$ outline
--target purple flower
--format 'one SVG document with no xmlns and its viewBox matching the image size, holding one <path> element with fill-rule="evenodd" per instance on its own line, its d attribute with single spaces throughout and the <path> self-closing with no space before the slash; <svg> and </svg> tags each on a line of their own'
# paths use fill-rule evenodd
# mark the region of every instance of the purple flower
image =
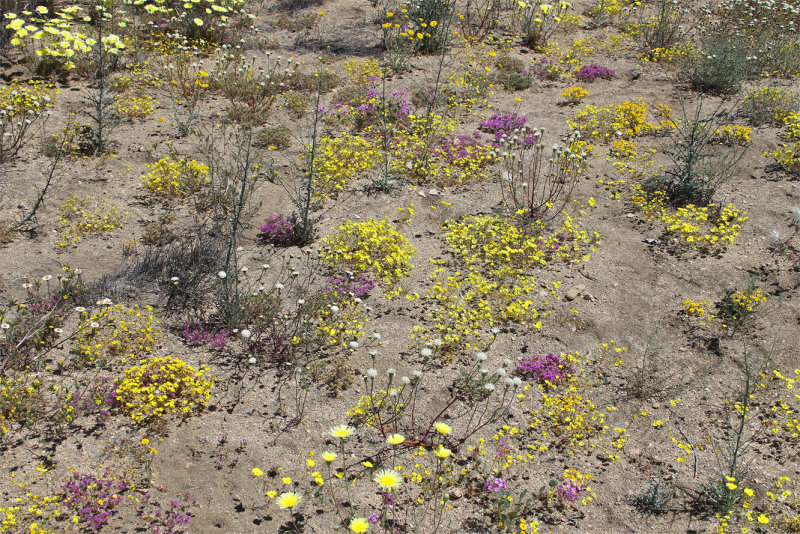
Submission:
<svg viewBox="0 0 800 534">
<path fill-rule="evenodd" d="M 516 372 L 517 374 L 536 381 L 540 383 L 553 383 L 569 375 L 571 371 L 568 364 L 559 356 L 551 352 L 544 356 L 534 355 L 517 363 Z"/>
<path fill-rule="evenodd" d="M 332 292 L 352 294 L 353 297 L 363 298 L 368 296 L 372 290 L 376 287 L 376 283 L 373 279 L 366 275 L 358 275 L 358 277 L 352 277 L 346 274 L 338 277 L 332 277 L 327 279 L 326 284 L 324 288 L 324 292 Z"/>
<path fill-rule="evenodd" d="M 501 478 L 491 478 L 487 480 L 484 486 L 485 490 L 495 493 L 499 493 L 499 492 L 507 489 L 507 485 L 505 481 Z"/>
<path fill-rule="evenodd" d="M 537 139 L 530 129 L 524 125 L 529 119 L 525 116 L 519 116 L 512 114 L 496 114 L 489 118 L 480 122 L 480 128 L 487 133 L 493 133 L 495 138 L 492 145 L 498 148 L 508 143 L 508 139 L 516 134 L 517 138 L 514 144 L 520 147 L 527 148 L 532 146 L 536 143 Z"/>
<path fill-rule="evenodd" d="M 607 68 L 597 64 L 592 64 L 588 65 L 584 65 L 575 75 L 576 79 L 586 82 L 591 83 L 597 78 L 601 78 L 609 80 L 613 78 L 614 74 L 613 70 Z"/>
<path fill-rule="evenodd" d="M 572 503 L 578 500 L 581 496 L 583 492 L 583 489 L 579 483 L 573 480 L 566 480 L 559 485 L 557 491 L 558 497 L 563 501 Z"/>
<path fill-rule="evenodd" d="M 377 524 L 380 519 L 381 515 L 377 513 L 372 513 L 374 514 L 371 514 L 367 517 L 368 521 L 372 524 Z"/>
<path fill-rule="evenodd" d="M 280 214 L 273 216 L 267 217 L 264 224 L 260 228 L 261 234 L 265 241 L 272 244 L 280 246 L 290 246 L 294 244 L 296 240 L 295 228 L 298 222 L 296 215 L 285 216 Z"/>
<path fill-rule="evenodd" d="M 218 324 L 184 323 L 181 334 L 189 346 L 207 345 L 211 349 L 224 349 L 230 337 L 230 332 Z"/>
</svg>

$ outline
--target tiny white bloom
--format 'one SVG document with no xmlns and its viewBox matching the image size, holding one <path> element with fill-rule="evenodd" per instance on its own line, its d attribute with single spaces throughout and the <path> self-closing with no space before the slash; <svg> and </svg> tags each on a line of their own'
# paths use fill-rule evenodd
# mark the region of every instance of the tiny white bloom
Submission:
<svg viewBox="0 0 800 534">
<path fill-rule="evenodd" d="M 426 347 L 427 348 L 423 348 L 420 352 L 423 357 L 428 358 L 432 356 L 432 351 L 431 349 Z"/>
<path fill-rule="evenodd" d="M 248 363 L 252 365 L 257 363 L 257 359 L 255 357 L 251 357 L 248 359 Z"/>
<path fill-rule="evenodd" d="M 339 307 L 335 305 L 333 305 L 330 307 L 330 311 L 333 313 L 338 313 L 339 311 Z"/>
<path fill-rule="evenodd" d="M 358 349 L 359 345 L 356 341 L 352 341 L 349 343 L 349 347 L 353 350 L 354 350 Z"/>
<path fill-rule="evenodd" d="M 506 375 L 506 370 L 503 368 L 499 368 L 496 370 L 496 374 L 501 377 L 502 377 Z"/>
<path fill-rule="evenodd" d="M 489 392 L 493 392 L 495 389 L 495 385 L 491 383 L 488 383 L 484 385 L 484 389 L 488 391 Z"/>
<path fill-rule="evenodd" d="M 485 361 L 487 358 L 487 356 L 485 352 L 478 352 L 475 357 L 479 361 Z"/>
<path fill-rule="evenodd" d="M 251 336 L 251 331 L 248 329 L 243 329 L 240 334 L 244 339 L 249 339 Z"/>
<path fill-rule="evenodd" d="M 396 374 L 396 370 L 394 368 L 391 368 L 387 369 L 387 375 L 391 377 L 395 375 Z"/>
<path fill-rule="evenodd" d="M 42 277 L 43 282 L 44 281 L 48 281 L 52 279 L 53 278 L 52 275 L 46 275 Z"/>
<path fill-rule="evenodd" d="M 224 271 L 220 271 L 219 273 L 218 271 L 218 277 L 221 279 L 225 279 L 227 275 L 228 274 Z"/>
<path fill-rule="evenodd" d="M 280 291 L 280 290 L 284 289 L 284 285 L 280 283 L 276 283 L 274 287 L 278 290 Z"/>
<path fill-rule="evenodd" d="M 377 369 L 373 368 L 369 368 L 368 370 L 367 368 L 367 376 L 371 378 L 376 378 L 378 375 L 378 373 Z"/>
</svg>

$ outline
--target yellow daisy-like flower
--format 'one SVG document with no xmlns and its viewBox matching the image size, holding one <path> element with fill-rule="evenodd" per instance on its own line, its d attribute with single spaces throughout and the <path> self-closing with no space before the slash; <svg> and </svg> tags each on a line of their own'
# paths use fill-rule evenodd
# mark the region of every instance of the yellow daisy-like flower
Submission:
<svg viewBox="0 0 800 534">
<path fill-rule="evenodd" d="M 757 519 L 759 523 L 766 524 L 770 523 L 769 522 L 769 518 L 764 514 L 760 514 Z"/>
<path fill-rule="evenodd" d="M 337 453 L 327 451 L 322 453 L 322 456 L 324 460 L 328 463 L 332 462 L 338 457 Z"/>
<path fill-rule="evenodd" d="M 451 433 L 452 432 L 452 428 L 451 426 L 441 422 L 434 423 L 434 427 L 437 432 L 442 435 L 446 435 Z"/>
<path fill-rule="evenodd" d="M 391 445 L 396 446 L 404 442 L 405 441 L 405 437 L 403 435 L 399 434 L 393 434 L 387 437 L 387 442 Z"/>
<path fill-rule="evenodd" d="M 343 424 L 331 428 L 329 432 L 332 437 L 341 439 L 345 439 L 350 436 L 355 432 L 355 428 Z"/>
<path fill-rule="evenodd" d="M 451 450 L 441 446 L 439 446 L 434 452 L 434 453 L 438 458 L 443 459 L 448 457 L 452 454 Z"/>
<path fill-rule="evenodd" d="M 396 471 L 389 469 L 383 469 L 383 470 L 376 472 L 373 479 L 383 490 L 390 491 L 398 487 L 402 482 L 402 476 Z"/>
<path fill-rule="evenodd" d="M 300 494 L 293 492 L 284 492 L 276 500 L 278 507 L 286 509 L 286 508 L 290 509 L 298 505 L 302 499 L 302 497 Z"/>
<path fill-rule="evenodd" d="M 282 484 L 288 485 L 292 484 L 292 479 L 289 477 L 283 477 L 282 482 L 284 483 Z"/>
<path fill-rule="evenodd" d="M 369 523 L 367 519 L 363 518 L 354 518 L 350 523 L 348 528 L 353 532 L 358 534 L 366 532 L 369 528 Z"/>
<path fill-rule="evenodd" d="M 263 471 L 256 467 L 252 469 L 252 474 L 257 477 L 261 476 L 263 475 Z"/>
<path fill-rule="evenodd" d="M 194 22 L 197 26 L 202 26 L 204 23 L 202 19 L 196 18 L 195 17 Z"/>
</svg>

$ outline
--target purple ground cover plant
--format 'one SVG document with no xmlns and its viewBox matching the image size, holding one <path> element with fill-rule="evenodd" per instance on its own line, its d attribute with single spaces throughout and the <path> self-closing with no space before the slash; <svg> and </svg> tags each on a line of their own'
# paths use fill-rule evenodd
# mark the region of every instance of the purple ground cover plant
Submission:
<svg viewBox="0 0 800 534">
<path fill-rule="evenodd" d="M 486 490 L 494 493 L 498 493 L 502 491 L 507 490 L 507 485 L 505 481 L 501 478 L 496 477 L 488 479 L 484 486 Z"/>
<path fill-rule="evenodd" d="M 190 322 L 184 324 L 181 333 L 188 345 L 193 346 L 205 345 L 212 349 L 222 349 L 226 346 L 231 334 L 230 332 L 221 325 L 217 324 L 207 324 Z"/>
<path fill-rule="evenodd" d="M 85 523 L 91 531 L 98 531 L 107 523 L 112 516 L 114 507 L 123 499 L 121 493 L 128 489 L 125 483 L 116 481 L 106 473 L 99 477 L 92 474 L 85 474 L 76 472 L 70 480 L 62 487 L 63 494 L 61 505 L 71 511 L 79 521 Z"/>
<path fill-rule="evenodd" d="M 597 64 L 591 64 L 585 65 L 575 74 L 576 79 L 581 81 L 590 83 L 599 77 L 610 81 L 614 76 L 614 71 L 612 70 Z"/>
<path fill-rule="evenodd" d="M 541 383 L 554 383 L 559 380 L 564 378 L 570 374 L 570 369 L 568 363 L 560 356 L 553 353 L 549 353 L 545 356 L 535 355 L 522 360 L 517 363 L 516 374 Z"/>
<path fill-rule="evenodd" d="M 367 297 L 376 286 L 376 282 L 367 275 L 361 274 L 355 277 L 348 274 L 344 274 L 339 276 L 328 278 L 323 291 L 327 293 L 332 292 L 352 294 L 354 297 L 363 298 Z"/>
<path fill-rule="evenodd" d="M 162 506 L 155 502 L 152 502 L 152 493 L 148 492 L 141 500 L 152 509 L 146 512 L 141 512 L 140 517 L 147 522 L 147 530 L 153 534 L 177 534 L 185 532 L 193 516 L 190 512 L 193 507 L 199 506 L 199 502 L 195 499 L 187 492 L 181 497 L 169 501 L 168 505 Z"/>
<path fill-rule="evenodd" d="M 492 141 L 492 145 L 497 148 L 507 145 L 512 136 L 517 135 L 517 140 L 513 144 L 527 149 L 536 143 L 536 137 L 533 133 L 526 125 L 528 118 L 527 116 L 520 116 L 513 114 L 496 114 L 480 122 L 480 129 L 488 133 L 494 134 L 494 141 Z"/>
<path fill-rule="evenodd" d="M 261 234 L 264 240 L 268 243 L 280 246 L 290 246 L 296 243 L 297 238 L 295 231 L 298 221 L 296 215 L 285 216 L 280 214 L 273 216 L 267 217 L 264 224 L 260 228 Z"/>
<path fill-rule="evenodd" d="M 573 480 L 568 480 L 563 482 L 558 486 L 557 493 L 558 497 L 564 502 L 568 502 L 573 503 L 579 499 L 580 499 L 583 492 L 583 489 L 579 483 Z"/>
<path fill-rule="evenodd" d="M 97 376 L 89 383 L 85 389 L 77 391 L 75 395 L 77 405 L 83 413 L 95 415 L 97 424 L 104 424 L 111 418 L 111 411 L 114 407 L 116 403 L 117 391 L 117 386 L 112 379 L 104 376 Z"/>
</svg>

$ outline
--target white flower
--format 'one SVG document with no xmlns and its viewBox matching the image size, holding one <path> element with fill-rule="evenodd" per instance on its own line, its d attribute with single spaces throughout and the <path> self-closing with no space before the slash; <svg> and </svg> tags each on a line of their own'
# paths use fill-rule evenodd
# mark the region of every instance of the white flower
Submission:
<svg viewBox="0 0 800 534">
<path fill-rule="evenodd" d="M 484 385 L 484 389 L 488 391 L 489 392 L 493 392 L 495 389 L 495 385 L 491 383 L 488 383 Z"/>
<path fill-rule="evenodd" d="M 415 378 L 419 379 L 422 375 L 422 371 L 418 370 L 415 370 L 411 373 L 413 374 Z"/>
<path fill-rule="evenodd" d="M 374 331 L 372 335 L 373 339 L 380 340 L 381 338 L 381 337 L 380 333 Z"/>
<path fill-rule="evenodd" d="M 110 298 L 104 298 L 96 302 L 97 305 L 110 305 L 113 303 L 112 302 Z"/>
<path fill-rule="evenodd" d="M 303 299 L 298 299 L 297 301 L 297 305 L 300 306 L 301 306 L 305 304 L 305 300 Z"/>
<path fill-rule="evenodd" d="M 257 363 L 257 359 L 255 357 L 251 357 L 248 359 L 248 363 L 252 365 Z"/>
<path fill-rule="evenodd" d="M 4 329 L 8 329 L 10 328 L 10 324 L 6 323 L 2 323 L 1 325 L 0 323 L 0 328 Z"/>
<path fill-rule="evenodd" d="M 795 223 L 800 223 L 800 207 L 795 207 L 792 209 L 791 216 Z"/>
<path fill-rule="evenodd" d="M 437 347 L 441 347 L 443 343 L 441 339 L 437 338 L 433 340 L 432 341 L 433 345 Z"/>
<path fill-rule="evenodd" d="M 485 361 L 487 358 L 487 356 L 485 352 L 477 352 L 475 356 L 478 361 Z"/>
<path fill-rule="evenodd" d="M 514 385 L 514 381 L 510 378 L 506 378 L 504 381 L 504 383 L 506 387 L 510 387 Z"/>
<path fill-rule="evenodd" d="M 411 382 L 410 378 L 406 376 L 404 376 L 401 378 L 401 382 L 405 385 L 409 385 Z"/>
<path fill-rule="evenodd" d="M 354 350 L 358 349 L 359 345 L 356 341 L 352 341 L 349 343 L 349 347 L 353 350 Z"/>
<path fill-rule="evenodd" d="M 426 347 L 427 348 L 423 348 L 420 352 L 423 357 L 428 358 L 432 356 L 432 351 L 431 349 Z"/>
<path fill-rule="evenodd" d="M 251 336 L 251 331 L 247 329 L 243 329 L 240 334 L 244 339 L 249 339 Z"/>
<path fill-rule="evenodd" d="M 367 373 L 368 377 L 372 378 L 376 378 L 378 376 L 378 372 L 377 369 L 373 368 L 369 368 L 368 370 L 367 368 Z"/>
<path fill-rule="evenodd" d="M 228 274 L 224 271 L 220 271 L 219 273 L 218 271 L 218 277 L 221 279 L 225 279 L 227 275 Z"/>
<path fill-rule="evenodd" d="M 378 351 L 377 349 L 373 349 L 369 351 L 369 355 L 374 358 L 375 357 L 378 355 Z"/>
<path fill-rule="evenodd" d="M 54 331 L 55 333 L 59 334 L 63 332 L 63 329 L 59 328 L 55 328 Z"/>
<path fill-rule="evenodd" d="M 333 305 L 330 307 L 330 311 L 333 313 L 338 313 L 339 311 L 339 307 L 335 305 Z"/>
<path fill-rule="evenodd" d="M 778 231 L 777 230 L 773 230 L 770 234 L 768 240 L 770 246 L 776 246 L 780 241 L 780 235 Z"/>
<path fill-rule="evenodd" d="M 279 291 L 284 289 L 284 285 L 280 283 L 276 283 L 274 287 L 276 289 Z"/>
<path fill-rule="evenodd" d="M 500 333 L 500 329 L 497 327 L 493 327 L 491 330 L 492 334 L 496 335 Z"/>
<path fill-rule="evenodd" d="M 512 365 L 512 361 L 508 358 L 505 358 L 503 361 L 504 368 Z"/>
<path fill-rule="evenodd" d="M 487 368 L 481 368 L 480 371 L 481 374 L 485 376 L 486 375 L 488 375 L 489 371 Z"/>
<path fill-rule="evenodd" d="M 506 370 L 503 368 L 499 368 L 496 370 L 496 374 L 501 377 L 502 377 L 506 375 Z"/>
<path fill-rule="evenodd" d="M 44 281 L 48 281 L 52 279 L 53 278 L 52 275 L 46 275 L 42 277 L 43 282 Z"/>
<path fill-rule="evenodd" d="M 263 264 L 262 267 L 262 269 L 266 270 L 270 269 L 270 265 L 268 264 Z"/>
<path fill-rule="evenodd" d="M 76 307 L 75 310 L 76 311 L 80 313 L 84 312 L 86 311 L 84 307 L 78 306 L 80 307 Z"/>
<path fill-rule="evenodd" d="M 396 373 L 396 371 L 394 368 L 391 368 L 387 369 L 387 374 L 389 377 L 393 377 Z"/>
<path fill-rule="evenodd" d="M 179 277 L 175 276 L 170 279 L 173 282 L 177 282 L 179 281 Z"/>
<path fill-rule="evenodd" d="M 99 323 L 95 322 L 93 322 L 89 325 L 93 328 L 98 328 L 100 327 Z"/>
<path fill-rule="evenodd" d="M 513 381 L 514 386 L 518 387 L 522 385 L 522 379 L 519 377 L 515 377 L 514 376 Z"/>
<path fill-rule="evenodd" d="M 249 268 L 245 266 L 241 268 L 241 272 L 243 273 L 247 273 L 249 269 L 247 269 Z"/>
<path fill-rule="evenodd" d="M 24 282 L 23 287 L 27 289 L 28 288 L 32 287 L 32 284 L 30 283 L 25 283 Z"/>
</svg>

